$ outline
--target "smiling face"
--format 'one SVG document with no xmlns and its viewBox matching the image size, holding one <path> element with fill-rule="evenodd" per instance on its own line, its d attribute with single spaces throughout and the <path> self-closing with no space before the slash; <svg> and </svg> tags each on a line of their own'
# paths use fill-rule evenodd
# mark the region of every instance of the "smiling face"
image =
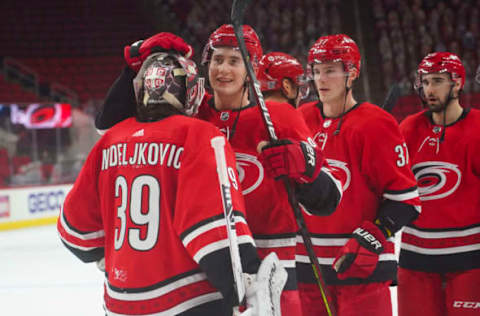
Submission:
<svg viewBox="0 0 480 316">
<path fill-rule="evenodd" d="M 446 73 L 434 73 L 422 75 L 421 83 L 423 90 L 425 101 L 430 110 L 434 112 L 438 112 L 442 111 L 445 107 L 450 95 L 452 87 L 453 87 L 452 95 L 458 95 L 458 91 L 460 86 L 460 82 L 451 80 L 450 74 Z"/>
<path fill-rule="evenodd" d="M 226 99 L 239 99 L 244 92 L 244 85 L 247 75 L 240 51 L 238 49 L 229 47 L 218 47 L 213 50 L 212 56 L 209 65 L 208 72 L 210 84 L 213 90 L 214 90 L 215 98 Z"/>
</svg>

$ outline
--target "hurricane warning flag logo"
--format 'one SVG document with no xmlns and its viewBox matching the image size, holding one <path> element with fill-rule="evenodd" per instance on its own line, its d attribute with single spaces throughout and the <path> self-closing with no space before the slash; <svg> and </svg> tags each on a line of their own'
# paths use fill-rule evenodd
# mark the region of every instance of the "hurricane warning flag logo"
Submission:
<svg viewBox="0 0 480 316">
<path fill-rule="evenodd" d="M 423 201 L 441 199 L 450 195 L 457 189 L 461 181 L 461 172 L 457 165 L 449 163 L 436 161 L 428 161 L 426 162 L 418 163 L 413 166 L 412 170 L 417 180 L 420 198 Z"/>
</svg>

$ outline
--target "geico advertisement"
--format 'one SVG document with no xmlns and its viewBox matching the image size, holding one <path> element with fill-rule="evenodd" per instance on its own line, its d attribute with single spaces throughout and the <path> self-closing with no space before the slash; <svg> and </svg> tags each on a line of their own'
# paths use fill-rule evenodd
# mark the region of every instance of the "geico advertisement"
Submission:
<svg viewBox="0 0 480 316">
<path fill-rule="evenodd" d="M 9 218 L 2 217 L 0 220 L 6 219 L 15 220 L 19 220 L 58 215 L 65 198 L 72 185 L 61 185 L 57 186 L 51 186 L 4 190 L 0 190 L 0 198 L 8 199 L 8 208 Z"/>
</svg>

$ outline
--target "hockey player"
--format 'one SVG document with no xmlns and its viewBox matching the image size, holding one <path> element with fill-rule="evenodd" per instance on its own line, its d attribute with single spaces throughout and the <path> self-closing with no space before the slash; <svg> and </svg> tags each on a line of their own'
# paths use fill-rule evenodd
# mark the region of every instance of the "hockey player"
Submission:
<svg viewBox="0 0 480 316">
<path fill-rule="evenodd" d="M 307 227 L 313 238 L 313 244 L 324 274 L 335 307 L 339 316 L 367 315 L 372 316 L 387 316 L 392 314 L 389 286 L 396 277 L 397 265 L 394 253 L 393 234 L 417 216 L 420 210 L 416 181 L 409 167 L 406 146 L 395 119 L 379 107 L 367 102 L 357 102 L 353 97 L 352 86 L 360 72 L 360 54 L 356 43 L 347 35 L 337 34 L 319 38 L 309 50 L 308 69 L 312 74 L 320 101 L 304 104 L 299 109 L 314 134 L 314 139 L 323 152 L 329 164 L 343 184 L 342 200 L 335 213 L 327 217 L 306 217 Z M 327 315 L 308 260 L 303 243 L 299 243 L 297 251 L 297 271 L 304 315 Z"/>
<path fill-rule="evenodd" d="M 400 125 L 410 153 L 412 169 L 418 181 L 422 212 L 417 220 L 403 229 L 400 256 L 400 266 L 398 276 L 398 296 L 399 316 L 421 315 L 428 316 L 446 315 L 451 316 L 479 315 L 480 311 L 480 197 L 478 193 L 480 186 L 480 138 L 478 127 L 480 123 L 480 111 L 473 109 L 463 109 L 459 102 L 459 97 L 465 82 L 465 69 L 457 55 L 447 52 L 437 52 L 427 55 L 421 62 L 417 71 L 416 88 L 427 109 L 419 113 L 407 117 Z"/>
<path fill-rule="evenodd" d="M 227 142 L 224 148 L 228 173 L 231 184 L 230 195 L 221 196 L 217 173 L 219 167 L 212 139 L 226 140 L 215 126 L 187 116 L 194 115 L 203 95 L 202 81 L 198 79 L 195 64 L 177 53 L 161 52 L 151 55 L 144 61 L 133 82 L 137 104 L 134 117 L 128 118 L 109 129 L 93 148 L 74 186 L 67 196 L 57 226 L 61 238 L 66 247 L 85 262 L 104 261 L 105 281 L 105 309 L 107 315 L 232 315 L 232 307 L 236 304 L 232 264 L 222 200 L 224 196 L 231 200 L 242 262 L 235 262 L 246 271 L 247 315 L 263 315 L 260 311 L 266 300 L 278 301 L 275 309 L 279 310 L 281 286 L 274 292 L 270 287 L 276 280 L 262 273 L 274 271 L 265 269 L 265 261 L 260 265 L 252 237 L 245 220 L 244 203 L 236 173 L 234 154 Z"/>
<path fill-rule="evenodd" d="M 290 104 L 296 108 L 302 95 L 302 89 L 306 88 L 304 80 L 304 69 L 298 60 L 287 54 L 280 52 L 273 52 L 266 54 L 260 59 L 257 79 L 260 83 L 260 88 L 266 100 Z"/>
<path fill-rule="evenodd" d="M 314 152 L 308 165 L 306 158 L 312 149 L 308 141 L 311 134 L 302 117 L 290 105 L 283 103 L 269 102 L 268 106 L 279 137 L 288 139 L 289 144 L 272 147 L 272 151 L 279 150 L 271 156 L 277 158 L 279 165 L 284 167 L 275 174 L 270 173 L 271 168 L 264 169 L 257 151 L 257 144 L 269 138 L 256 104 L 249 100 L 246 69 L 237 46 L 237 42 L 231 25 L 222 25 L 212 33 L 202 55 L 202 61 L 208 68 L 208 78 L 214 94 L 206 94 L 200 107 L 197 117 L 212 122 L 226 135 L 236 154 L 237 166 L 246 204 L 247 220 L 254 236 L 258 251 L 261 259 L 272 252 L 276 253 L 287 270 L 289 276 L 282 295 L 282 315 L 301 315 L 295 272 L 295 253 L 297 225 L 288 201 L 286 190 L 281 182 L 277 182 L 274 178 L 283 175 L 289 176 L 300 183 L 296 186 L 298 200 L 316 214 L 329 214 L 334 210 L 341 196 L 337 183 L 326 170 L 322 170 L 322 155 Z M 151 52 L 159 47 L 174 47 L 184 55 L 192 50 L 176 40 L 175 44 L 161 36 L 156 35 L 151 38 L 125 48 L 125 58 L 131 69 L 126 69 L 112 86 L 101 113 L 96 119 L 96 127 L 100 130 L 108 129 L 121 119 L 128 117 L 130 111 L 125 101 L 118 105 L 120 95 L 125 100 L 129 99 L 128 83 L 135 72 L 135 65 Z M 250 26 L 244 26 L 245 41 L 253 65 L 257 68 L 263 51 L 256 33 Z M 264 155 L 263 163 L 270 162 L 269 155 Z M 290 164 L 284 165 L 289 158 Z"/>
<path fill-rule="evenodd" d="M 282 140 L 277 144 L 266 146 L 260 156 L 257 151 L 258 144 L 268 139 L 268 134 L 256 104 L 249 98 L 247 73 L 240 53 L 232 25 L 222 25 L 211 34 L 203 52 L 202 61 L 208 68 L 208 78 L 214 95 L 207 95 L 199 111 L 198 117 L 212 122 L 226 134 L 235 152 L 246 204 L 247 220 L 252 231 L 261 258 L 272 252 L 276 253 L 289 273 L 289 278 L 282 294 L 282 315 L 301 315 L 300 303 L 297 289 L 295 269 L 295 251 L 297 226 L 283 182 L 275 180 L 282 176 L 288 176 L 296 183 L 297 195 L 299 200 L 317 214 L 325 215 L 333 212 L 340 198 L 340 193 L 335 181 L 326 169 L 322 170 L 323 162 L 322 154 L 311 147 L 311 134 L 300 115 L 289 104 L 269 101 L 267 105 L 278 136 Z M 258 70 L 259 62 L 262 56 L 262 47 L 255 31 L 249 25 L 244 25 L 243 30 L 246 46 L 254 68 Z"/>
</svg>

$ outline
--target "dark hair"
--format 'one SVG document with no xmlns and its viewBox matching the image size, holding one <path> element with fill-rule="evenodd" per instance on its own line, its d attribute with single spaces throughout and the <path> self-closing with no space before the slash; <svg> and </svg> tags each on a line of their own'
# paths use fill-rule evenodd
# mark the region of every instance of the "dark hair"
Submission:
<svg viewBox="0 0 480 316">
<path fill-rule="evenodd" d="M 146 106 L 137 104 L 136 109 L 136 117 L 138 121 L 143 122 L 150 122 L 157 121 L 170 116 L 179 114 L 184 115 L 182 112 L 169 103 L 166 102 L 161 104 L 150 104 Z"/>
</svg>

